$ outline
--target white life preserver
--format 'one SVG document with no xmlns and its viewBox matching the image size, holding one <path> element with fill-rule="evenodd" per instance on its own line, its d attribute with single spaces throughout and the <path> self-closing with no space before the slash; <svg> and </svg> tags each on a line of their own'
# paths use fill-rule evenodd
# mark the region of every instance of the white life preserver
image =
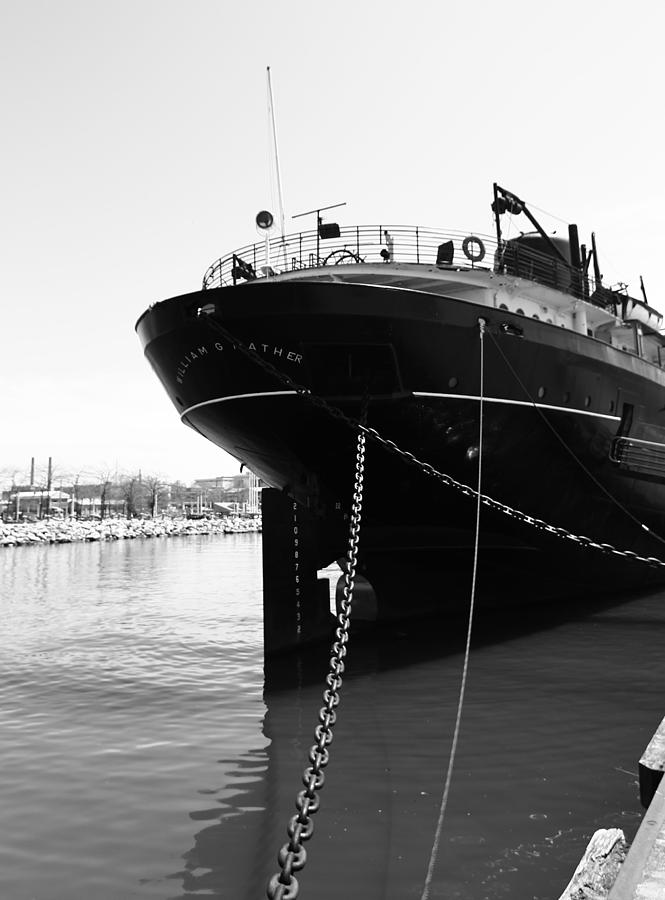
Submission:
<svg viewBox="0 0 665 900">
<path fill-rule="evenodd" d="M 485 246 L 480 238 L 473 236 L 468 236 L 463 240 L 462 249 L 466 257 L 472 262 L 479 262 L 483 260 L 485 256 Z M 472 245 L 477 245 L 478 250 L 475 254 L 471 248 Z"/>
</svg>

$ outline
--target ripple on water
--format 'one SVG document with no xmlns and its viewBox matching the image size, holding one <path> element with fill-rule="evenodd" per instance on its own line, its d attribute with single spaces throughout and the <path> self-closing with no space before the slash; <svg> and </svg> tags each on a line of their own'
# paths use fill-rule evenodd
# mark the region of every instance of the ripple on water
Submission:
<svg viewBox="0 0 665 900">
<path fill-rule="evenodd" d="M 0 555 L 0 579 L 11 588 L 0 599 L 4 641 L 0 662 L 0 726 L 3 736 L 0 775 L 0 896 L 9 900 L 168 898 L 200 895 L 239 898 L 262 896 L 298 792 L 321 700 L 325 650 L 312 675 L 306 665 L 296 665 L 264 695 L 261 622 L 260 536 L 236 535 L 216 538 L 19 548 Z M 594 829 L 618 825 L 633 833 L 640 819 L 635 780 L 636 760 L 662 716 L 662 597 L 655 595 L 582 617 L 536 618 L 512 630 L 504 621 L 477 627 L 456 764 L 432 891 L 449 897 L 482 900 L 519 896 L 550 899 L 564 889 Z M 369 900 L 420 897 L 437 819 L 457 699 L 463 642 L 452 628 L 443 635 L 404 636 L 382 647 L 352 640 L 325 789 L 301 882 L 304 893 L 326 900 L 343 892 Z"/>
</svg>

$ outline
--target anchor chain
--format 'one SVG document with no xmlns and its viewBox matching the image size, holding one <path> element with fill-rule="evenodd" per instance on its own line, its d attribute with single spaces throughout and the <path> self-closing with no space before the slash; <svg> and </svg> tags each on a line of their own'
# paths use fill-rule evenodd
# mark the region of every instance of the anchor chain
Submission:
<svg viewBox="0 0 665 900">
<path fill-rule="evenodd" d="M 336 709 L 339 704 L 349 634 L 351 609 L 356 573 L 363 495 L 366 435 L 362 427 L 358 435 L 354 487 L 344 579 L 343 593 L 335 636 L 336 640 L 332 643 L 329 671 L 326 677 L 327 686 L 323 693 L 324 706 L 319 710 L 319 722 L 314 731 L 316 739 L 309 752 L 310 765 L 304 770 L 302 779 L 305 787 L 296 795 L 296 814 L 290 819 L 287 829 L 289 841 L 283 845 L 278 854 L 280 870 L 270 878 L 266 889 L 269 900 L 293 900 L 298 896 L 299 882 L 293 873 L 302 869 L 306 863 L 307 855 L 303 842 L 311 838 L 314 828 L 312 817 L 320 808 L 320 799 L 317 792 L 321 790 L 325 782 L 324 768 L 328 764 L 330 756 L 328 748 L 332 741 L 334 726 L 337 718 Z"/>
<path fill-rule="evenodd" d="M 209 322 L 213 328 L 233 346 L 308 402 L 355 430 L 360 429 L 373 441 L 417 468 L 423 473 L 436 479 L 446 486 L 451 487 L 470 499 L 479 498 L 483 505 L 536 529 L 561 539 L 570 541 L 580 546 L 609 555 L 624 558 L 654 568 L 665 568 L 665 561 L 655 557 L 644 557 L 630 550 L 617 549 L 614 545 L 597 541 L 534 517 L 484 494 L 479 495 L 473 488 L 438 470 L 430 464 L 422 461 L 409 451 L 404 450 L 391 440 L 382 436 L 379 432 L 348 416 L 343 412 L 292 379 L 246 346 L 229 332 L 217 321 L 211 318 Z M 640 528 L 648 534 L 653 532 L 641 522 Z"/>
<path fill-rule="evenodd" d="M 665 562 L 655 557 L 643 557 L 632 551 L 618 549 L 611 544 L 598 542 L 586 536 L 576 534 L 562 527 L 555 526 L 539 518 L 534 517 L 484 494 L 480 494 L 471 487 L 458 481 L 451 476 L 440 472 L 430 464 L 420 461 L 411 453 L 400 448 L 392 441 L 383 437 L 373 429 L 369 428 L 367 430 L 375 440 L 407 461 L 419 467 L 422 472 L 435 478 L 447 486 L 452 487 L 468 498 L 479 498 L 482 504 L 534 528 L 560 538 L 572 541 L 580 546 L 596 550 L 608 555 L 614 555 L 642 563 L 654 568 L 665 568 Z M 646 525 L 641 525 L 643 530 L 650 533 Z"/>
</svg>

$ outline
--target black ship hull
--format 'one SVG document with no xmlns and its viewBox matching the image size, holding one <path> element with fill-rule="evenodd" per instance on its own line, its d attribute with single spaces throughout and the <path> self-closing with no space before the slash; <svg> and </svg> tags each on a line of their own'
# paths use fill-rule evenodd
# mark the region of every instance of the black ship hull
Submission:
<svg viewBox="0 0 665 900">
<path fill-rule="evenodd" d="M 643 560 L 660 556 L 665 525 L 665 373 L 655 365 L 592 337 L 457 295 L 358 283 L 276 279 L 185 295 L 156 305 L 143 315 L 137 326 L 146 354 L 185 423 L 248 466 L 269 485 L 283 491 L 308 510 L 316 530 L 316 561 L 321 568 L 345 553 L 359 420 L 363 419 L 384 440 L 368 440 L 360 565 L 377 593 L 379 618 L 454 608 L 468 600 L 476 521 L 475 489 L 482 455 L 481 493 L 496 502 L 482 504 L 479 549 L 479 595 L 485 604 L 595 594 L 665 582 L 664 567 Z M 483 413 L 482 443 L 480 431 L 481 394 Z"/>
</svg>

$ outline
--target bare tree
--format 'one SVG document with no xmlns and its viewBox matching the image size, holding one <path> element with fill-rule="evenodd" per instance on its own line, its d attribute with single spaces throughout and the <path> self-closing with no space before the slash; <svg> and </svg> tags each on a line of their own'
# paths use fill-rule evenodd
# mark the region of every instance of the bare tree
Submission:
<svg viewBox="0 0 665 900">
<path fill-rule="evenodd" d="M 119 487 L 121 496 L 124 502 L 125 512 L 128 518 L 132 518 L 136 516 L 140 510 L 141 500 L 141 480 L 139 474 L 125 478 L 120 482 Z"/>
<path fill-rule="evenodd" d="M 20 483 L 25 476 L 25 473 L 17 466 L 8 465 L 0 467 L 0 486 L 3 489 L 14 489 L 15 485 Z"/>
<path fill-rule="evenodd" d="M 159 476 L 143 476 L 142 483 L 145 497 L 149 507 L 151 516 L 154 517 L 157 513 L 160 496 L 160 492 L 164 489 L 165 485 Z"/>
<path fill-rule="evenodd" d="M 49 515 L 51 511 L 51 494 L 54 480 L 61 478 L 59 471 L 52 464 L 52 458 L 49 456 L 47 465 L 40 467 L 35 475 L 34 482 L 32 489 L 40 492 L 40 496 L 38 512 L 38 518 L 42 518 Z"/>
<path fill-rule="evenodd" d="M 16 466 L 9 465 L 0 467 L 0 485 L 3 490 L 7 490 L 9 495 L 5 515 L 18 521 L 20 504 L 19 501 L 19 487 L 26 477 L 25 472 Z M 10 506 L 12 502 L 12 493 L 13 495 L 13 504 Z"/>
<path fill-rule="evenodd" d="M 168 486 L 170 501 L 174 506 L 182 512 L 184 511 L 188 490 L 185 484 L 180 481 L 176 481 Z"/>
<path fill-rule="evenodd" d="M 102 520 L 108 515 L 113 485 L 113 474 L 108 468 L 104 468 L 96 472 L 96 476 L 99 486 L 100 514 Z"/>
</svg>

